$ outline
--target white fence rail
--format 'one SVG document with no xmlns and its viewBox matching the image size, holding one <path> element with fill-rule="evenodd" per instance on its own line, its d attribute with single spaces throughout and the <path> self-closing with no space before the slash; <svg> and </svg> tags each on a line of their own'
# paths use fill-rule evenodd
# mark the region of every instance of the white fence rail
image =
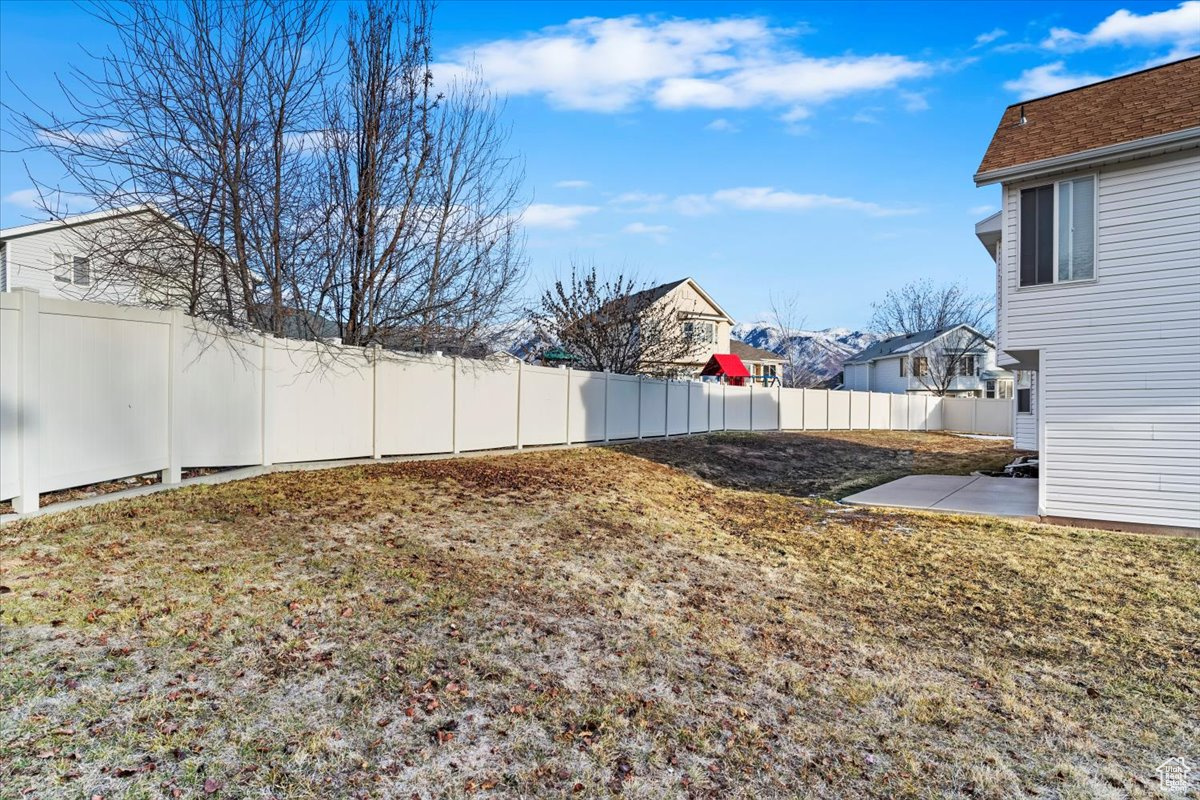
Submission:
<svg viewBox="0 0 1200 800">
<path fill-rule="evenodd" d="M 161 470 L 165 482 L 178 482 L 182 468 L 264 464 L 469 451 L 617 440 L 724 430 L 946 430 L 1011 435 L 1011 401 L 817 390 L 743 387 L 461 359 L 397 354 L 372 349 L 336 348 L 254 334 L 227 337 L 182 314 L 40 297 L 35 291 L 0 292 L 0 500 L 12 499 L 18 513 L 36 508 L 38 493 Z"/>
</svg>

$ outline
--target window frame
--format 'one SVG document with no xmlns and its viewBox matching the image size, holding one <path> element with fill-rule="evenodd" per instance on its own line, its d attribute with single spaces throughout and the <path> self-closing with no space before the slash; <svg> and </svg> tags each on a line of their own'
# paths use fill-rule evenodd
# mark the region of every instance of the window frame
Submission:
<svg viewBox="0 0 1200 800">
<path fill-rule="evenodd" d="M 1028 387 L 1018 387 L 1015 392 L 1016 409 L 1016 413 L 1020 414 L 1031 415 L 1034 413 L 1034 407 L 1033 386 Z M 1027 393 L 1028 399 L 1028 408 L 1025 410 L 1021 410 L 1021 392 Z"/>
<path fill-rule="evenodd" d="M 1099 239 L 1098 222 L 1100 210 L 1099 205 L 1099 194 L 1100 172 L 1086 172 L 1050 181 L 1036 181 L 1026 185 L 1013 188 L 1016 193 L 1016 210 L 1017 234 L 1014 253 L 1016 286 L 1017 291 L 1034 290 L 1061 285 L 1087 284 L 1097 281 L 1099 276 Z M 1060 217 L 1060 186 L 1065 183 L 1070 183 L 1088 178 L 1092 178 L 1093 198 L 1093 260 L 1091 277 L 1060 280 L 1058 275 L 1059 261 Z M 1040 188 L 1048 185 L 1052 187 L 1052 208 L 1051 281 L 1047 283 L 1022 284 L 1021 279 L 1021 242 L 1025 232 L 1021 223 L 1021 193 L 1026 190 Z"/>
</svg>

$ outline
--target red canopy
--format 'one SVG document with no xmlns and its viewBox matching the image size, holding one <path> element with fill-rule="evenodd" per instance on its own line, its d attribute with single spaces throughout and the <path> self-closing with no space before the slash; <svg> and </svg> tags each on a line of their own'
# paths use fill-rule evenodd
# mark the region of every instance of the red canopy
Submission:
<svg viewBox="0 0 1200 800">
<path fill-rule="evenodd" d="M 750 373 L 738 355 L 728 354 L 714 354 L 709 360 L 701 372 L 702 376 L 723 376 L 731 378 L 743 378 L 750 377 Z"/>
</svg>

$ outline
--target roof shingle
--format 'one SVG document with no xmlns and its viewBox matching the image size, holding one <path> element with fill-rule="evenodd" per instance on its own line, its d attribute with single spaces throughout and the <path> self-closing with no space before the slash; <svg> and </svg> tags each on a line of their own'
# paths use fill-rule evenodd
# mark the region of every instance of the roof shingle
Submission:
<svg viewBox="0 0 1200 800">
<path fill-rule="evenodd" d="M 1005 111 L 977 172 L 982 173 L 1102 147 L 1175 132 L 1200 126 L 1200 56 L 1190 58 L 1060 93 L 1011 105 Z M 1023 107 L 1026 123 L 1019 124 Z"/>
</svg>

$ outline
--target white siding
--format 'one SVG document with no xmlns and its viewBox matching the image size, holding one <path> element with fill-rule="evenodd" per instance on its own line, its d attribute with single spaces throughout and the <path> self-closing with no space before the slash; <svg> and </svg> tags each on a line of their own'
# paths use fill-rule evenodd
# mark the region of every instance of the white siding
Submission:
<svg viewBox="0 0 1200 800">
<path fill-rule="evenodd" d="M 1200 155 L 1193 149 L 1161 157 L 1122 163 L 1092 171 L 1099 174 L 1096 280 L 1073 284 L 1018 288 L 1018 190 L 1047 180 L 1005 186 L 1003 338 L 1007 351 L 1040 351 L 1039 421 L 1041 425 L 1042 514 L 1200 528 Z"/>
<path fill-rule="evenodd" d="M 1035 451 L 1039 450 L 1038 441 L 1038 422 L 1037 415 L 1039 410 L 1037 396 L 1036 373 L 1030 373 L 1030 383 L 1028 387 L 1032 392 L 1031 413 L 1018 413 L 1015 395 L 1017 388 L 1027 388 L 1022 384 L 1014 384 L 1014 397 L 1012 405 L 1014 420 L 1013 424 L 1014 436 L 1014 448 Z"/>
<path fill-rule="evenodd" d="M 852 390 L 865 391 L 869 389 L 869 364 L 856 364 L 854 365 L 845 365 L 843 377 L 843 388 L 847 390 Z"/>
<path fill-rule="evenodd" d="M 99 279 L 98 270 L 93 266 L 93 284 L 89 287 L 81 287 L 55 280 L 54 269 L 58 253 L 67 257 L 87 254 L 88 244 L 71 228 L 62 228 L 17 237 L 4 242 L 4 257 L 7 268 L 8 284 L 4 289 L 25 288 L 36 289 L 43 297 L 129 304 L 140 304 L 140 294 L 133 284 L 106 282 Z"/>
</svg>

